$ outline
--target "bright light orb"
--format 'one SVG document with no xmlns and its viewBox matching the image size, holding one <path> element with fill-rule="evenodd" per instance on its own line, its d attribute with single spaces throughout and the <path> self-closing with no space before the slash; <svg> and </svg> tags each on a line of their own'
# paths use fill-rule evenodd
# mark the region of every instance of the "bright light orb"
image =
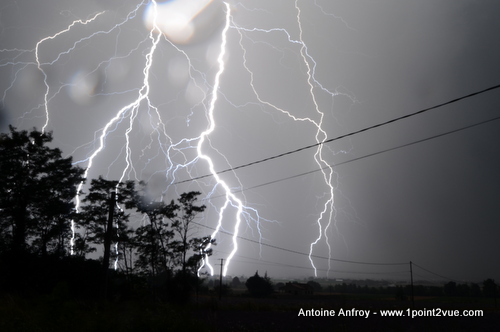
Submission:
<svg viewBox="0 0 500 332">
<path fill-rule="evenodd" d="M 68 91 L 69 95 L 74 102 L 80 105 L 87 105 L 94 101 L 94 96 L 96 92 L 100 89 L 101 81 L 101 77 L 100 73 L 95 71 L 90 74 L 82 70 L 80 70 L 74 74 Z"/>
<path fill-rule="evenodd" d="M 195 42 L 207 37 L 217 29 L 222 23 L 224 19 L 224 8 L 222 0 L 171 0 L 157 3 L 156 7 L 152 1 L 147 7 L 144 13 L 144 23 L 148 29 L 154 28 L 155 16 L 155 6 L 156 8 L 156 25 L 167 38 L 172 42 L 176 44 L 187 44 Z"/>
</svg>

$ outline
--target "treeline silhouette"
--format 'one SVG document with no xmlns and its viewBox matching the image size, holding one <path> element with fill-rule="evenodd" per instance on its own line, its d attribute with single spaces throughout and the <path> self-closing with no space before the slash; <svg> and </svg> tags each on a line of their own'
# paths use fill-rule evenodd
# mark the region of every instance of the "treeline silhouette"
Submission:
<svg viewBox="0 0 500 332">
<path fill-rule="evenodd" d="M 60 149 L 48 147 L 53 138 L 52 134 L 38 131 L 19 131 L 10 125 L 10 132 L 0 134 L 0 293 L 30 296 L 57 293 L 76 299 L 139 299 L 150 298 L 167 301 L 186 302 L 200 289 L 207 289 L 197 274 L 204 258 L 212 253 L 211 247 L 216 242 L 209 236 L 195 237 L 195 221 L 206 207 L 197 203 L 199 192 L 193 191 L 181 194 L 176 200 L 166 201 L 143 182 L 106 180 L 102 177 L 91 180 L 87 193 L 80 193 L 81 206 L 76 211 L 75 200 L 79 187 L 84 180 L 85 170 L 73 165 L 71 157 L 63 158 Z M 478 296 L 497 297 L 498 287 L 493 279 L 487 279 L 481 284 L 458 284 L 452 281 L 442 286 L 415 285 L 412 292 L 416 296 Z M 396 298 L 405 299 L 411 293 L 410 286 L 384 287 L 372 287 L 345 283 L 321 287 L 317 281 L 308 281 L 315 292 L 395 294 Z M 267 274 L 262 278 L 257 273 L 245 283 L 249 294 L 256 297 L 269 296 L 273 291 L 273 286 Z M 141 226 L 134 228 L 129 227 L 131 220 L 140 220 Z M 223 284 L 226 293 L 230 293 L 230 287 Z M 279 291 L 281 285 L 275 285 L 274 291 Z"/>
<path fill-rule="evenodd" d="M 413 292 L 414 296 L 425 296 L 438 297 L 442 296 L 455 297 L 489 297 L 493 298 L 497 296 L 498 292 L 498 287 L 493 279 L 486 279 L 481 284 L 477 283 L 458 283 L 451 281 L 441 286 L 437 285 L 413 285 Z M 308 283 L 314 288 L 316 292 L 342 293 L 357 294 L 394 294 L 396 299 L 403 300 L 407 299 L 412 293 L 411 285 L 379 286 L 358 285 L 354 283 L 346 283 L 331 285 L 325 287 L 321 287 L 318 282 L 310 281 Z"/>
<path fill-rule="evenodd" d="M 184 193 L 175 201 L 165 202 L 161 196 L 152 192 L 146 183 L 129 181 L 121 182 L 108 180 L 100 177 L 91 181 L 88 192 L 80 195 L 81 205 L 77 212 L 74 201 L 80 185 L 84 180 L 84 170 L 72 164 L 71 157 L 63 158 L 60 150 L 47 146 L 52 140 L 52 134 L 38 131 L 18 131 L 10 125 L 10 132 L 0 134 L 0 269 L 0 292 L 27 296 L 34 296 L 62 290 L 73 298 L 126 298 L 151 297 L 172 301 L 187 301 L 200 284 L 197 273 L 204 257 L 211 254 L 211 246 L 216 242 L 208 236 L 194 237 L 194 222 L 205 209 L 205 205 L 197 205 L 197 199 L 200 193 L 195 191 Z M 128 225 L 131 217 L 141 221 L 141 226 L 133 229 Z M 94 252 L 103 253 L 99 259 L 88 258 Z"/>
<path fill-rule="evenodd" d="M 481 297 L 496 298 L 498 295 L 498 286 L 493 279 L 487 279 L 480 283 L 458 283 L 451 281 L 443 285 L 418 284 L 413 286 L 409 285 L 390 285 L 385 281 L 365 280 L 361 280 L 354 282 L 346 282 L 331 284 L 328 279 L 318 279 L 321 283 L 315 280 L 309 280 L 301 285 L 306 285 L 316 293 L 321 295 L 332 294 L 363 294 L 386 295 L 393 296 L 398 300 L 407 300 L 412 294 L 415 296 L 438 297 Z M 274 292 L 286 292 L 285 283 L 279 282 L 272 285 Z M 237 288 L 241 288 L 241 284 L 238 278 L 237 282 L 233 281 L 230 287 Z"/>
</svg>

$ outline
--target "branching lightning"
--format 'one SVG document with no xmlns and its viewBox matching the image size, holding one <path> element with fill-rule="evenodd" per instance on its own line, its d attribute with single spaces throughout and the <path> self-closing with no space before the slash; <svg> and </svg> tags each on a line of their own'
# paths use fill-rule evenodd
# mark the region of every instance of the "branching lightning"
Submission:
<svg viewBox="0 0 500 332">
<path fill-rule="evenodd" d="M 76 20 L 71 23 L 67 28 L 51 36 L 44 38 L 37 43 L 35 49 L 35 56 L 38 70 L 43 74 L 44 78 L 44 84 L 46 88 L 46 92 L 44 95 L 44 104 L 43 102 L 45 113 L 45 117 L 46 121 L 42 128 L 42 132 L 44 132 L 47 126 L 49 121 L 48 98 L 50 87 L 47 81 L 47 73 L 43 70 L 42 65 L 50 65 L 56 62 L 63 54 L 62 52 L 57 58 L 50 63 L 42 64 L 39 59 L 39 49 L 42 43 L 48 40 L 53 40 L 62 34 L 70 31 L 72 27 L 76 25 L 76 24 L 80 24 L 85 25 L 95 20 L 99 15 L 104 14 L 101 12 L 94 15 L 91 19 L 84 21 L 80 20 Z M 71 52 L 71 49 L 70 49 L 64 53 Z"/>
<path fill-rule="evenodd" d="M 323 127 L 323 122 L 324 114 L 321 110 L 316 100 L 313 82 L 333 96 L 338 94 L 327 90 L 314 79 L 313 75 L 316 64 L 313 58 L 307 52 L 307 46 L 302 37 L 301 12 L 296 0 L 295 5 L 297 12 L 297 25 L 299 29 L 299 40 L 293 40 L 288 32 L 284 29 L 278 28 L 265 30 L 256 28 L 247 29 L 239 27 L 235 27 L 240 31 L 243 31 L 252 32 L 256 31 L 264 33 L 279 32 L 285 33 L 289 42 L 299 44 L 301 57 L 307 69 L 307 83 L 309 87 L 309 94 L 315 110 L 319 114 L 319 119 L 315 120 L 308 117 L 299 117 L 295 116 L 290 112 L 262 99 L 256 89 L 253 83 L 253 74 L 246 63 L 245 50 L 242 44 L 242 34 L 240 33 L 240 46 L 243 50 L 244 54 L 244 67 L 249 72 L 251 79 L 250 84 L 255 95 L 259 102 L 268 106 L 286 115 L 295 121 L 303 121 L 311 123 L 316 129 L 315 139 L 318 144 L 317 150 L 313 158 L 321 170 L 326 186 L 328 187 L 327 198 L 322 210 L 316 222 L 318 229 L 318 237 L 310 244 L 309 259 L 314 271 L 315 276 L 317 276 L 317 270 L 312 258 L 314 246 L 324 237 L 328 250 L 329 259 L 331 256 L 331 249 L 328 237 L 328 230 L 335 218 L 334 193 L 335 189 L 333 183 L 333 179 L 334 173 L 333 169 L 323 157 L 323 143 L 329 137 Z M 313 62 L 313 69 L 312 69 L 309 61 Z M 330 269 L 330 259 L 328 269 Z"/>
<path fill-rule="evenodd" d="M 94 133 L 94 138 L 73 150 L 73 154 L 82 157 L 74 163 L 85 166 L 85 179 L 94 176 L 96 162 L 105 164 L 109 173 L 118 174 L 119 180 L 133 179 L 159 183 L 158 199 L 173 192 L 179 194 L 176 182 L 187 175 L 193 178 L 207 171 L 211 174 L 210 179 L 193 181 L 188 187 L 202 188 L 212 212 L 206 213 L 208 224 L 215 225 L 211 237 L 219 240 L 222 229 L 232 234 L 223 274 L 227 274 L 233 257 L 238 253 L 238 238 L 245 224 L 248 229 L 257 230 L 260 242 L 264 238 L 262 224 L 271 221 L 262 217 L 257 209 L 248 203 L 244 194 L 235 195 L 244 185 L 234 170 L 230 180 L 216 172 L 221 165 L 230 166 L 233 160 L 212 142 L 211 137 L 224 129 L 215 115 L 223 99 L 236 109 L 241 107 L 233 103 L 220 86 L 224 79 L 228 61 L 240 61 L 249 78 L 248 84 L 257 104 L 267 112 L 275 113 L 297 123 L 303 123 L 308 132 L 313 127 L 313 137 L 318 146 L 313 156 L 314 162 L 321 171 L 324 187 L 317 195 L 320 208 L 314 221 L 315 235 L 309 246 L 309 262 L 317 277 L 317 268 L 313 259 L 315 247 L 324 241 L 328 249 L 328 258 L 333 256 L 328 233 L 337 232 L 335 198 L 337 176 L 327 159 L 333 153 L 322 144 L 328 139 L 328 131 L 325 127 L 325 114 L 317 97 L 320 92 L 332 98 L 343 95 L 354 101 L 348 94 L 329 90 L 316 77 L 317 62 L 310 54 L 303 34 L 302 15 L 298 0 L 294 2 L 297 37 L 283 27 L 261 28 L 257 26 L 247 27 L 237 23 L 232 13 L 232 6 L 224 1 L 220 7 L 224 13 L 221 26 L 210 38 L 214 40 L 210 45 L 216 52 L 216 62 L 202 61 L 193 49 L 173 41 L 160 25 L 160 1 L 141 1 L 125 15 L 124 19 L 107 29 L 96 28 L 110 18 L 107 11 L 100 11 L 86 19 L 75 20 L 61 30 L 39 40 L 32 50 L 16 48 L 0 50 L 0 54 L 15 53 L 16 57 L 0 63 L 0 68 L 11 66 L 13 72 L 11 83 L 4 89 L 2 103 L 6 105 L 6 100 L 22 72 L 33 65 L 41 73 L 44 89 L 42 101 L 25 114 L 21 121 L 27 120 L 43 107 L 43 132 L 51 127 L 54 100 L 78 83 L 70 82 L 53 83 L 51 71 L 54 67 L 63 65 L 74 54 L 81 52 L 82 45 L 103 37 L 115 44 L 115 54 L 90 66 L 85 77 L 104 70 L 103 79 L 106 83 L 113 78 L 108 75 L 108 68 L 121 60 L 136 57 L 135 66 L 140 66 L 140 80 L 135 76 L 135 86 L 108 91 L 94 87 L 91 98 L 106 96 L 118 100 L 121 106 L 113 106 L 111 114 Z M 245 43 L 253 35 L 273 35 L 292 46 L 304 69 L 308 100 L 314 112 L 308 117 L 266 99 L 255 79 L 256 74 L 248 58 L 249 50 Z M 181 101 L 180 93 L 166 93 L 161 80 L 163 73 L 157 70 L 164 64 L 165 54 L 178 60 L 185 67 L 179 77 L 186 77 L 186 92 L 190 101 L 189 106 Z M 118 49 L 126 27 L 139 35 L 140 29 L 135 22 L 142 10 L 152 13 L 146 36 L 118 55 Z M 77 26 L 96 30 L 73 40 L 71 46 L 48 59 L 44 52 L 46 43 L 69 37 Z M 228 58 L 229 51 L 239 49 L 243 58 Z M 120 150 L 111 152 L 112 145 L 118 138 L 122 139 Z M 206 256 L 204 266 L 212 275 L 215 271 Z M 225 198 L 219 205 L 212 199 L 216 193 Z M 176 107 L 169 108 L 169 104 L 185 106 L 182 113 L 176 112 Z M 71 253 L 74 244 L 75 228 L 72 221 Z M 176 124 L 183 120 L 183 129 L 177 130 Z M 76 208 L 80 209 L 80 197 L 76 196 Z M 243 11 L 249 13 L 254 11 L 242 5 Z M 78 188 L 79 194 L 84 188 L 83 181 Z M 158 98 L 158 94 L 165 93 L 168 97 Z M 20 60 L 31 55 L 34 60 Z M 218 1 L 205 1 L 207 6 Z M 102 116 L 91 119 L 102 121 Z M 325 16 L 325 11 L 315 2 Z"/>
</svg>

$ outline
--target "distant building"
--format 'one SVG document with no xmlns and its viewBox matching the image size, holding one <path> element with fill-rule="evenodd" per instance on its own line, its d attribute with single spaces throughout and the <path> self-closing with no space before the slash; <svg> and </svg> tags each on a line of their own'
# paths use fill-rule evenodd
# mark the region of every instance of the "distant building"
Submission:
<svg viewBox="0 0 500 332">
<path fill-rule="evenodd" d="M 283 288 L 283 292 L 295 295 L 311 295 L 314 293 L 314 289 L 312 286 L 305 283 L 291 282 L 287 282 Z"/>
</svg>

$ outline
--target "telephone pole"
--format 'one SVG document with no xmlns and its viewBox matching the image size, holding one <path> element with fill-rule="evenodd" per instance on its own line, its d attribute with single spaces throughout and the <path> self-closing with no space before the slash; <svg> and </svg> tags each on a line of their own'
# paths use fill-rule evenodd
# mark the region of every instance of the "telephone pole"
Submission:
<svg viewBox="0 0 500 332">
<path fill-rule="evenodd" d="M 412 305 L 413 310 L 415 306 L 414 305 L 414 293 L 413 280 L 412 265 L 412 261 L 410 261 L 410 267 L 411 283 L 411 293 Z"/>
</svg>

